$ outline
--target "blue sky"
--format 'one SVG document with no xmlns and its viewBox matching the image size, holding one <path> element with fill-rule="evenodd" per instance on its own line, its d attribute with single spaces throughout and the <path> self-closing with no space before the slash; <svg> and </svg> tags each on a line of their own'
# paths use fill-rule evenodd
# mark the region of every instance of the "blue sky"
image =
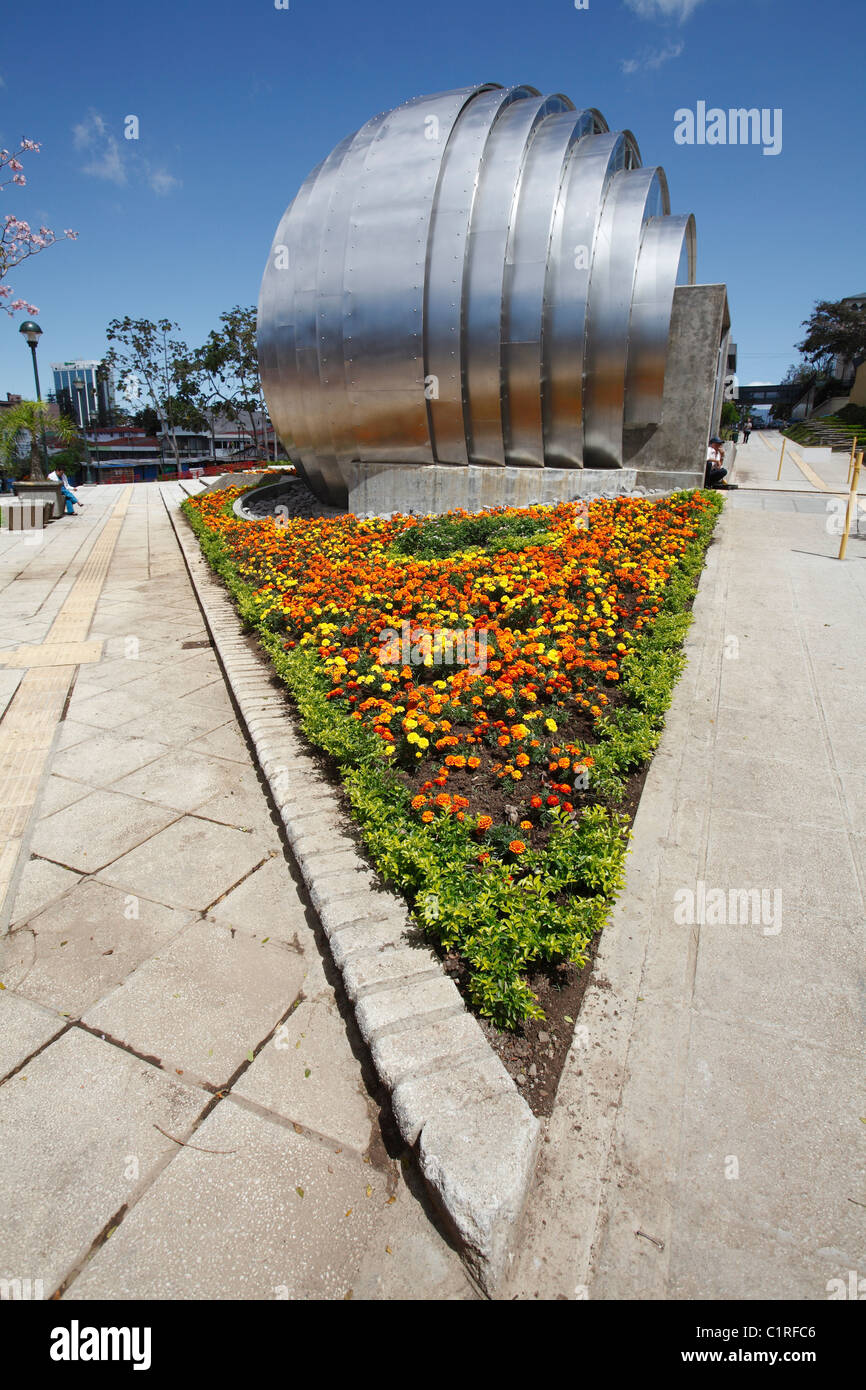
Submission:
<svg viewBox="0 0 866 1390">
<path fill-rule="evenodd" d="M 25 156 L 26 187 L 3 190 L 1 210 L 56 229 L 74 227 L 80 238 L 52 248 L 7 277 L 16 294 L 40 306 L 43 385 L 50 360 L 104 355 L 106 323 L 125 314 L 176 319 L 191 346 L 202 342 L 224 308 L 253 302 L 278 219 L 309 170 L 345 135 L 376 113 L 410 97 L 483 81 L 522 82 L 601 110 L 612 129 L 633 129 L 646 164 L 661 164 L 668 174 L 673 212 L 695 212 L 698 226 L 698 280 L 728 282 L 742 381 L 776 381 L 795 357 L 793 346 L 814 300 L 866 291 L 866 183 L 862 175 L 864 0 L 591 0 L 580 10 L 573 0 L 290 0 L 286 11 L 269 0 L 144 0 L 123 6 L 98 0 L 82 5 L 43 1 L 5 18 L 0 53 L 0 146 L 14 148 L 22 135 L 42 143 L 42 153 Z M 766 156 L 759 145 L 677 145 L 674 111 L 708 106 L 783 109 L 782 152 Z M 14 320 L 0 313 L 0 391 L 33 392 L 29 356 Z M 124 139 L 124 119 L 139 117 L 139 140 Z"/>
</svg>

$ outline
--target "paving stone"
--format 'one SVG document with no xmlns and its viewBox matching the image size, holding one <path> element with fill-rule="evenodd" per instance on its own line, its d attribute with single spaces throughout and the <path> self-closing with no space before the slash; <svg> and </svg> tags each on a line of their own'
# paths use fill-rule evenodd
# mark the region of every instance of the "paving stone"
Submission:
<svg viewBox="0 0 866 1390">
<path fill-rule="evenodd" d="M 82 782 L 51 774 L 41 788 L 36 810 L 37 818 L 43 818 L 81 799 L 95 788 Z"/>
<path fill-rule="evenodd" d="M 41 1008 L 7 988 L 0 990 L 0 1081 L 53 1037 L 60 1033 L 66 1025 L 66 1021 L 50 1011 Z"/>
<path fill-rule="evenodd" d="M 212 732 L 194 740 L 189 745 L 189 751 L 232 760 L 248 766 L 250 761 L 250 753 L 238 726 L 233 722 L 228 722 Z"/>
<path fill-rule="evenodd" d="M 78 697 L 73 693 L 69 706 L 69 716 L 77 722 L 101 729 L 122 726 L 134 720 L 144 724 L 149 723 L 153 716 L 153 704 L 138 699 L 128 691 L 128 687 L 124 686 L 118 691 L 110 691 L 99 695 Z"/>
<path fill-rule="evenodd" d="M 196 814 L 201 817 L 236 826 L 245 830 L 277 837 L 283 824 L 276 811 L 272 807 L 252 769 L 248 767 L 237 767 L 238 775 L 233 781 L 231 789 L 203 803 L 196 808 Z"/>
<path fill-rule="evenodd" d="M 80 881 L 79 875 L 47 860 L 32 857 L 24 867 L 10 920 L 12 927 L 23 923 Z"/>
<path fill-rule="evenodd" d="M 784 912 L 798 908 L 827 916 L 837 913 L 847 918 L 862 913 L 862 899 L 845 831 L 811 825 L 808 832 L 808 853 L 804 853 L 802 832 L 796 821 L 788 823 L 748 816 L 728 810 L 713 810 L 707 849 L 706 880 L 708 885 L 724 888 L 761 888 L 781 891 Z"/>
<path fill-rule="evenodd" d="M 137 1194 L 157 1164 L 177 1152 L 177 1145 L 157 1129 L 184 1140 L 209 1097 L 126 1053 L 78 1029 L 71 1029 L 0 1087 L 0 1205 L 3 1211 L 3 1272 L 42 1280 L 47 1298 L 82 1257 L 113 1216 Z"/>
<path fill-rule="evenodd" d="M 250 933 L 291 944 L 301 941 L 315 945 L 305 906 L 292 877 L 289 867 L 281 855 L 276 855 L 246 878 L 210 910 L 209 917 L 220 923 L 244 929 Z"/>
<path fill-rule="evenodd" d="M 712 1206 L 717 1220 L 749 1221 L 756 1227 L 766 1223 L 814 1250 L 844 1249 L 850 1242 L 851 1220 L 840 1193 L 866 1199 L 852 1163 L 857 1148 L 862 1156 L 863 1059 L 841 1055 L 785 1036 L 779 1029 L 755 1028 L 750 1019 L 723 1020 L 697 1015 L 690 1033 L 690 1054 L 694 1059 L 683 1103 L 689 1118 L 680 1164 L 679 1185 L 683 1200 L 706 1210 Z M 735 1182 L 726 1177 L 726 1155 L 737 1156 L 740 1177 Z M 861 1216 L 859 1250 L 863 1255 Z M 808 1176 L 819 1174 L 820 1181 L 807 1181 Z"/>
<path fill-rule="evenodd" d="M 192 715 L 208 712 L 215 718 L 234 718 L 234 707 L 221 675 L 219 678 L 203 689 L 195 691 L 178 699 L 176 703 L 181 718 L 188 712 Z"/>
<path fill-rule="evenodd" d="M 189 752 L 185 749 L 174 749 L 168 752 L 163 748 L 160 757 L 141 770 L 123 778 L 115 784 L 114 790 L 164 805 L 179 811 L 192 811 L 205 802 L 229 793 L 241 779 L 235 763 Z"/>
<path fill-rule="evenodd" d="M 297 1124 L 364 1154 L 371 1143 L 373 1108 L 362 1083 L 359 1065 L 348 1042 L 345 1025 L 333 1001 L 301 1002 L 233 1088 L 233 1094 L 243 1096 Z"/>
<path fill-rule="evenodd" d="M 378 1237 L 370 1242 L 353 1283 L 354 1300 L 443 1302 L 448 1301 L 475 1301 L 480 1298 L 462 1266 L 431 1224 L 421 1204 L 401 1180 L 394 1195 L 395 1200 L 386 1207 L 381 1218 Z"/>
<path fill-rule="evenodd" d="M 164 1065 L 189 1071 L 213 1085 L 223 1086 L 247 1057 L 264 1040 L 298 995 L 305 971 L 302 957 L 212 922 L 196 921 L 131 975 L 125 984 L 86 1013 L 85 1023 L 145 1055 L 158 1057 Z"/>
<path fill-rule="evenodd" d="M 37 822 L 32 839 L 32 850 L 39 855 L 83 872 L 95 872 L 141 844 L 176 818 L 176 813 L 138 799 L 99 789 L 56 813 Z"/>
<path fill-rule="evenodd" d="M 56 754 L 52 764 L 52 772 L 61 776 L 86 782 L 95 787 L 106 787 L 166 754 L 166 745 L 150 738 L 135 736 L 129 733 L 118 734 L 110 731 L 104 731 Z"/>
<path fill-rule="evenodd" d="M 383 1176 L 372 1168 L 228 1101 L 221 1103 L 196 1132 L 194 1143 L 215 1153 L 183 1148 L 79 1278 L 68 1296 L 78 1299 L 289 1299 L 295 1301 L 346 1298 L 368 1245 L 376 1235 L 388 1195 Z"/>
<path fill-rule="evenodd" d="M 225 698 L 225 686 L 215 659 L 211 655 L 206 666 L 199 661 L 192 661 L 176 664 L 164 664 L 151 676 L 122 687 L 131 691 L 135 698 L 151 706 L 158 706 L 169 698 L 179 700 L 191 695 L 197 703 L 203 700 L 212 683 L 217 685 L 221 694 Z"/>
<path fill-rule="evenodd" d="M 161 741 L 173 747 L 189 745 L 194 741 L 217 730 L 227 723 L 237 729 L 237 725 L 233 715 L 228 720 L 225 710 L 209 707 L 182 706 L 181 701 L 169 703 L 159 712 L 151 710 L 150 724 Z"/>
<path fill-rule="evenodd" d="M 402 1080 L 416 1074 L 422 1074 L 446 1062 L 473 1054 L 488 1055 L 489 1047 L 477 1021 L 465 1012 L 428 1022 L 421 1022 L 414 1028 L 377 1035 L 370 1044 L 371 1053 L 379 1075 L 392 1090 Z"/>
<path fill-rule="evenodd" d="M 267 842 L 257 836 L 213 822 L 186 815 L 101 871 L 100 878 L 116 887 L 175 906 L 204 910 L 236 884 L 268 855 Z"/>
<path fill-rule="evenodd" d="M 92 727 L 86 724 L 77 722 L 68 717 L 60 722 L 55 746 L 57 750 L 66 749 L 93 737 L 94 731 Z"/>
<path fill-rule="evenodd" d="M 133 970 L 172 939 L 189 920 L 191 914 L 122 893 L 92 878 L 82 881 L 58 901 L 28 921 L 27 927 L 14 930 L 7 940 L 5 955 L 6 978 L 25 996 L 59 1012 L 75 1017 L 124 981 Z"/>
</svg>

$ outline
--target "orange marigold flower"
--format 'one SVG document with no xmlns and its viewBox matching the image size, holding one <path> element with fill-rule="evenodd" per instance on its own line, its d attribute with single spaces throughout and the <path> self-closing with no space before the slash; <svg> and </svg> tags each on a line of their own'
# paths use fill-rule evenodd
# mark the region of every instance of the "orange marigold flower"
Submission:
<svg viewBox="0 0 866 1390">
<path fill-rule="evenodd" d="M 429 810 L 423 812 L 421 818 L 422 822 L 426 823 L 430 823 L 434 818 L 434 813 Z"/>
<path fill-rule="evenodd" d="M 509 849 L 514 855 L 519 855 L 525 852 L 526 846 L 523 841 L 516 839 L 509 843 Z"/>
<path fill-rule="evenodd" d="M 435 799 L 435 804 L 442 809 L 447 808 L 451 803 L 451 796 L 446 793 L 439 793 Z"/>
<path fill-rule="evenodd" d="M 420 810 L 426 803 L 427 798 L 423 795 L 417 795 L 411 800 L 411 805 L 414 810 Z"/>
<path fill-rule="evenodd" d="M 473 770 L 477 769 L 480 765 L 480 758 L 473 756 L 467 759 L 467 764 L 469 768 Z"/>
<path fill-rule="evenodd" d="M 493 822 L 491 817 L 487 815 L 480 815 L 476 822 L 476 828 L 480 831 L 486 831 L 492 826 Z"/>
<path fill-rule="evenodd" d="M 541 807 L 543 803 L 541 796 L 535 795 L 530 799 L 530 804 L 533 808 L 537 809 Z"/>
</svg>

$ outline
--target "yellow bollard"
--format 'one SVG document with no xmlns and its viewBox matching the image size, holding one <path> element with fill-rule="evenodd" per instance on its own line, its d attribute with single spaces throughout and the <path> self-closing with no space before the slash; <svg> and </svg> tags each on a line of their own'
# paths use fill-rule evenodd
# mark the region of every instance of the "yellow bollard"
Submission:
<svg viewBox="0 0 866 1390">
<path fill-rule="evenodd" d="M 845 523 L 838 556 L 840 560 L 845 558 L 849 533 L 853 512 L 857 504 L 857 497 L 860 474 L 863 458 L 862 450 L 856 456 L 853 469 L 853 473 L 846 511 Z"/>
<path fill-rule="evenodd" d="M 846 485 L 850 484 L 851 475 L 853 470 L 858 438 L 856 431 L 852 437 L 852 443 L 849 461 L 849 466 L 846 478 Z"/>
<path fill-rule="evenodd" d="M 787 440 L 787 436 L 782 436 L 782 447 L 780 457 L 780 461 L 776 481 L 780 480 L 781 476 L 782 467 L 784 459 Z"/>
</svg>

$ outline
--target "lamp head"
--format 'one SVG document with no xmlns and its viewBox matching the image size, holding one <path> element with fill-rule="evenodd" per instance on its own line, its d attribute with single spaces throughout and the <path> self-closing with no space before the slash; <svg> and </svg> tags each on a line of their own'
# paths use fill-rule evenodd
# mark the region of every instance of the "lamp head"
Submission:
<svg viewBox="0 0 866 1390">
<path fill-rule="evenodd" d="M 23 334 L 30 345 L 35 346 L 38 342 L 39 338 L 43 331 L 37 322 L 29 320 L 22 323 L 19 327 L 19 332 Z"/>
</svg>

